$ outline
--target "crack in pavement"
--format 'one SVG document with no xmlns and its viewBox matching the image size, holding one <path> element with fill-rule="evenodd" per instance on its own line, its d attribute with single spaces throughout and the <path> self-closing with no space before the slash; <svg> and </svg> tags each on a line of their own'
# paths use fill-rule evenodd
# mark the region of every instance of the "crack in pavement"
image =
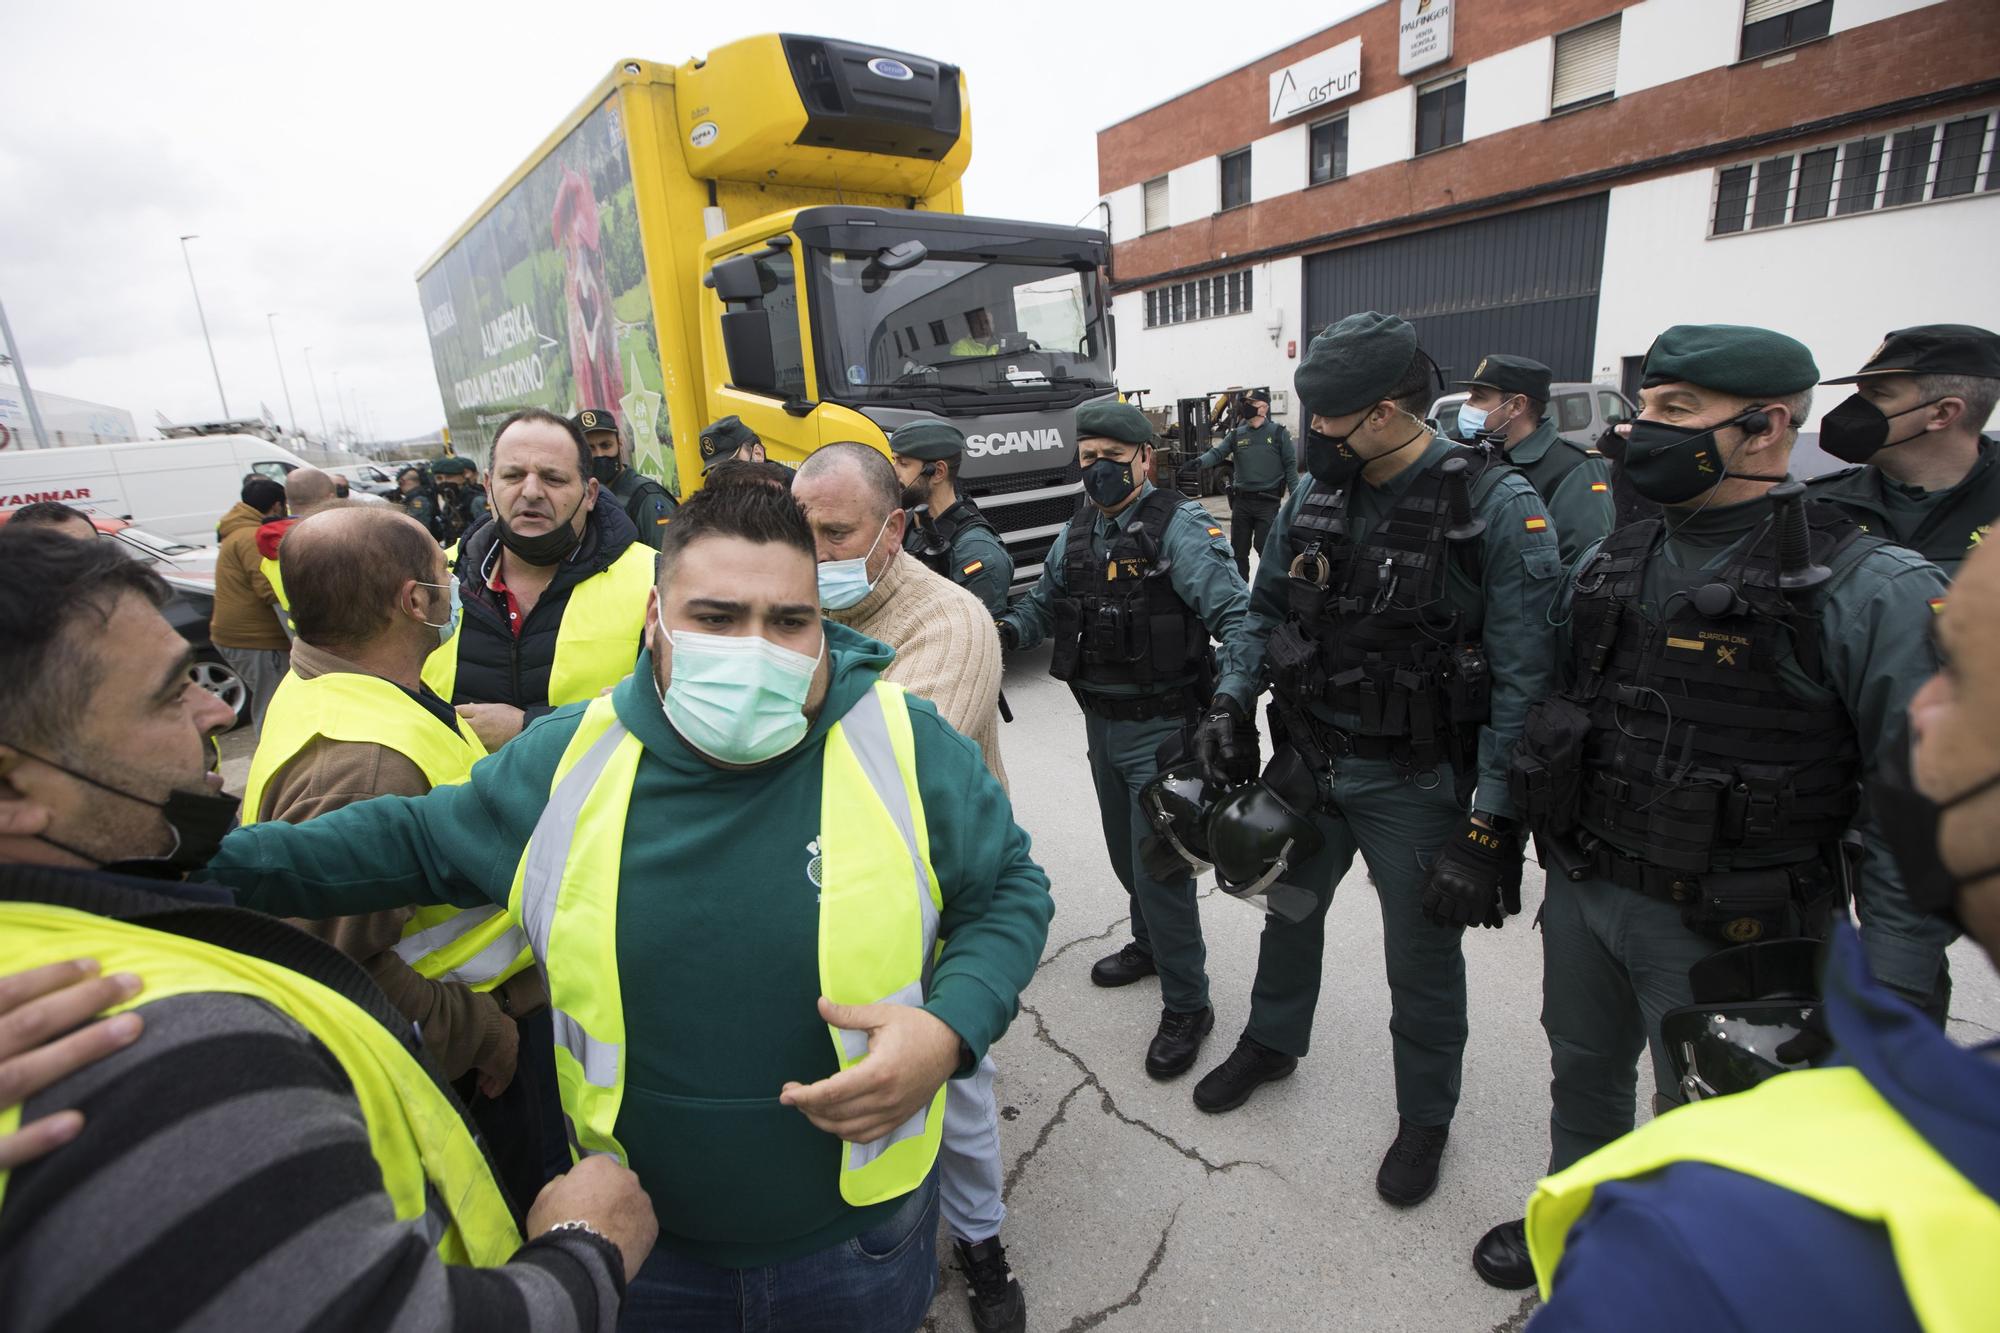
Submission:
<svg viewBox="0 0 2000 1333">
<path fill-rule="evenodd" d="M 1083 1077 L 1083 1083 L 1066 1095 L 1065 1102 L 1085 1085 L 1098 1091 L 1101 1111 L 1129 1126 L 1140 1129 L 1202 1167 L 1207 1176 L 1228 1172 L 1238 1167 L 1254 1167 L 1265 1170 L 1282 1181 L 1289 1182 L 1283 1174 L 1267 1163 L 1251 1159 L 1239 1159 L 1222 1162 L 1212 1161 L 1197 1148 L 1185 1144 L 1148 1121 L 1123 1111 L 1111 1091 L 1081 1057 L 1058 1041 L 1050 1034 L 1047 1023 L 1040 1011 L 1026 1004 L 1020 1004 L 1020 1012 L 1034 1019 L 1036 1039 L 1071 1062 Z"/>
<path fill-rule="evenodd" d="M 1056 951 L 1045 958 L 1037 966 L 1037 973 L 1055 962 L 1073 948 L 1090 942 L 1108 940 L 1119 927 L 1131 920 L 1128 913 L 1114 921 L 1101 932 L 1073 939 L 1060 946 Z"/>
<path fill-rule="evenodd" d="M 1987 1033 L 2000 1034 L 2000 1030 L 1978 1021 L 1949 1014 L 1947 1022 L 1960 1024 L 1977 1029 L 1982 1032 Z"/>
<path fill-rule="evenodd" d="M 1113 1314 L 1141 1303 L 1143 1292 L 1162 1264 L 1169 1241 L 1178 1218 L 1180 1206 L 1176 1205 L 1150 1258 L 1133 1289 L 1118 1302 L 1077 1318 L 1067 1325 L 1062 1333 L 1080 1333 L 1099 1326 Z"/>
<path fill-rule="evenodd" d="M 1053 1132 L 1065 1121 L 1072 1099 L 1089 1084 L 1087 1079 L 1080 1081 L 1061 1098 L 1052 1117 L 1042 1126 L 1034 1142 L 1018 1158 L 1006 1174 L 1001 1190 L 1003 1202 L 1007 1199 L 1026 1168 L 1048 1142 Z"/>
<path fill-rule="evenodd" d="M 1491 1333 L 1520 1333 L 1525 1327 L 1528 1319 L 1539 1304 L 1538 1292 L 1531 1290 L 1523 1296 L 1520 1306 L 1514 1314 L 1505 1320 L 1493 1326 Z"/>
</svg>

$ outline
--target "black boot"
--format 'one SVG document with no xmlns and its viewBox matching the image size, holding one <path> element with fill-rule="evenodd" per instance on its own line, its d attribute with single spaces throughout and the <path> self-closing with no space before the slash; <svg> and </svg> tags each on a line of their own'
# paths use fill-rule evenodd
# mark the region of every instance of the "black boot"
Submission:
<svg viewBox="0 0 2000 1333">
<path fill-rule="evenodd" d="M 1204 1006 L 1201 1010 L 1192 1012 L 1163 1011 L 1157 1031 L 1148 1048 L 1145 1059 L 1146 1072 L 1156 1079 L 1175 1078 L 1189 1069 L 1199 1053 L 1203 1040 L 1214 1026 L 1214 1015 L 1211 1007 Z"/>
<path fill-rule="evenodd" d="M 1156 975 L 1157 971 L 1152 955 L 1135 942 L 1129 942 L 1116 953 L 1105 957 L 1095 963 L 1090 973 L 1092 982 L 1099 987 L 1114 988 L 1129 985 L 1147 976 Z"/>
<path fill-rule="evenodd" d="M 1198 1109 L 1211 1113 L 1220 1113 L 1240 1107 L 1261 1084 L 1286 1078 L 1297 1068 L 1297 1058 L 1277 1052 L 1245 1036 L 1223 1063 L 1204 1076 L 1194 1088 L 1193 1100 Z"/>
<path fill-rule="evenodd" d="M 1387 1152 L 1378 1171 L 1377 1192 L 1387 1201 L 1402 1206 L 1413 1206 L 1428 1198 L 1437 1185 L 1440 1161 L 1449 1133 L 1449 1125 L 1432 1127 L 1418 1126 L 1402 1119 L 1397 1137 Z"/>
<path fill-rule="evenodd" d="M 1026 1327 L 1025 1302 L 1021 1287 L 1012 1274 L 1000 1239 L 996 1236 L 975 1244 L 954 1239 L 959 1271 L 965 1276 L 968 1287 L 968 1301 L 974 1328 L 981 1333 L 1024 1333 Z"/>
<path fill-rule="evenodd" d="M 1507 1290 L 1522 1290 L 1536 1285 L 1536 1279 L 1527 1244 L 1524 1220 L 1517 1219 L 1499 1224 L 1487 1232 L 1477 1244 L 1473 1253 L 1473 1266 L 1480 1277 L 1491 1286 Z"/>
</svg>

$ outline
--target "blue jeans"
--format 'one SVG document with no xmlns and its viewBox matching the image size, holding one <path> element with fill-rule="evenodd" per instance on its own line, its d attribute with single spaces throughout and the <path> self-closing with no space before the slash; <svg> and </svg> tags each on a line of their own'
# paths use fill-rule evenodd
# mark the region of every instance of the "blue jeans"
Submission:
<svg viewBox="0 0 2000 1333">
<path fill-rule="evenodd" d="M 935 1171 L 885 1222 L 849 1240 L 790 1261 L 758 1268 L 732 1269 L 701 1263 L 656 1246 L 628 1288 L 618 1327 L 625 1333 L 656 1329 L 687 1333 L 909 1333 L 921 1323 L 934 1293 L 937 1275 L 938 1185 Z"/>
</svg>

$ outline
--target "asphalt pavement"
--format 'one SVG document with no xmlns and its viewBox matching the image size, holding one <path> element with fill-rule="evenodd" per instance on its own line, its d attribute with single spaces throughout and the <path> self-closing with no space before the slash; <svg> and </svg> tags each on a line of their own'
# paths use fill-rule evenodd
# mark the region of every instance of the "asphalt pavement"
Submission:
<svg viewBox="0 0 2000 1333">
<path fill-rule="evenodd" d="M 1193 1072 L 1167 1084 L 1149 1078 L 1141 1061 L 1161 1008 L 1155 980 L 1114 991 L 1091 986 L 1090 964 L 1127 940 L 1127 901 L 1106 860 L 1086 762 L 1082 716 L 1066 688 L 1048 676 L 1046 648 L 1011 656 L 1004 685 L 1017 720 L 1001 730 L 1016 812 L 1051 880 L 1056 909 L 1042 963 L 1012 1029 L 995 1048 L 1009 1217 L 1002 1235 L 1037 1332 L 1178 1333 L 1183 1330 L 1520 1330 L 1534 1307 L 1533 1293 L 1504 1293 L 1483 1285 L 1470 1267 L 1470 1247 L 1491 1224 L 1518 1216 L 1547 1156 L 1548 1048 L 1540 1024 L 1541 939 L 1530 927 L 1542 898 L 1542 876 L 1531 860 L 1523 880 L 1524 912 L 1498 931 L 1472 930 L 1465 937 L 1471 1021 L 1462 1095 L 1436 1194 L 1416 1209 L 1397 1209 L 1376 1196 L 1373 1175 L 1396 1130 L 1380 920 L 1373 891 L 1359 862 L 1339 886 L 1327 922 L 1327 954 L 1312 1051 L 1289 1080 L 1264 1087 L 1239 1111 L 1210 1117 L 1189 1100 L 1195 1080 L 1229 1053 L 1246 1019 L 1262 913 L 1207 886 L 1201 906 L 1217 1026 Z M 1953 1034 L 1966 1042 L 2000 1037 L 2000 978 L 1982 954 L 1965 942 L 1953 948 Z M 941 1236 L 939 1293 L 924 1328 L 953 1333 L 973 1329 L 947 1237 Z M 225 773 L 239 791 L 250 754 L 247 729 L 225 739 Z M 1640 1105 L 1651 1103 L 1649 1063 L 1640 1062 Z"/>
</svg>

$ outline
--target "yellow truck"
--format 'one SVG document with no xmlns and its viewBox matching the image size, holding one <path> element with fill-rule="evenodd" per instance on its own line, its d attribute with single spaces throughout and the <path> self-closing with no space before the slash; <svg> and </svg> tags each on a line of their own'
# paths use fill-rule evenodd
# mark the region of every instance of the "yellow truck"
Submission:
<svg viewBox="0 0 2000 1333">
<path fill-rule="evenodd" d="M 1003 532 L 1023 582 L 1032 579 L 1080 491 L 1072 417 L 1080 403 L 1113 396 L 1111 329 L 1100 273 L 1109 245 L 1101 230 L 963 216 L 960 179 L 971 156 L 969 105 L 962 71 L 941 61 L 833 39 L 777 34 L 745 38 L 677 67 L 626 59 L 420 269 L 417 282 L 454 449 L 483 459 L 497 424 L 519 407 L 615 412 L 639 468 L 681 495 L 700 485 L 700 427 L 735 414 L 760 435 L 772 457 L 794 464 L 823 443 L 853 439 L 886 448 L 887 433 L 914 419 L 948 418 L 968 436 L 960 484 Z"/>
</svg>

